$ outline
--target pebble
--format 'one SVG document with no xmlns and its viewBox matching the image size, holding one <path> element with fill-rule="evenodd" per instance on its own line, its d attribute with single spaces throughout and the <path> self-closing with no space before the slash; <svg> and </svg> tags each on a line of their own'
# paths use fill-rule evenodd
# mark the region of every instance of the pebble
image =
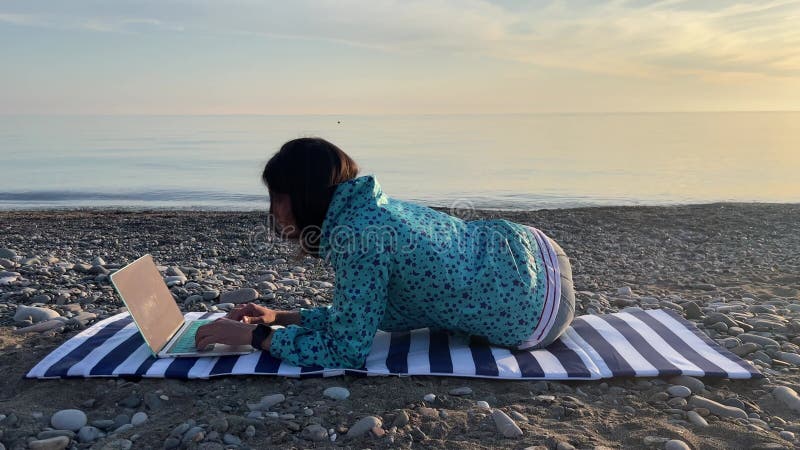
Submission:
<svg viewBox="0 0 800 450">
<path fill-rule="evenodd" d="M 21 334 L 33 332 L 44 332 L 60 328 L 64 328 L 66 323 L 64 320 L 53 319 L 40 322 L 36 323 L 32 325 L 16 329 L 12 332 L 15 334 Z"/>
<path fill-rule="evenodd" d="M 133 441 L 126 439 L 114 439 L 103 444 L 98 450 L 130 450 L 133 445 Z"/>
<path fill-rule="evenodd" d="M 225 433 L 222 439 L 225 444 L 230 445 L 238 446 L 241 445 L 241 439 L 237 436 L 229 433 Z"/>
<path fill-rule="evenodd" d="M 779 433 L 779 436 L 782 438 L 793 442 L 795 439 L 795 434 L 792 432 L 784 430 Z"/>
<path fill-rule="evenodd" d="M 45 430 L 37 434 L 37 439 L 41 440 L 59 436 L 65 436 L 71 439 L 75 439 L 75 432 L 68 430 Z"/>
<path fill-rule="evenodd" d="M 687 417 L 691 423 L 697 426 L 704 427 L 708 426 L 707 422 L 697 411 L 691 410 L 686 413 Z"/>
<path fill-rule="evenodd" d="M 61 436 L 40 440 L 33 440 L 28 444 L 28 448 L 32 450 L 63 450 L 69 445 L 70 441 L 69 437 Z"/>
<path fill-rule="evenodd" d="M 674 385 L 667 388 L 667 392 L 671 395 L 675 397 L 679 397 L 683 398 L 688 397 L 693 393 L 688 387 L 680 385 Z"/>
<path fill-rule="evenodd" d="M 800 412 L 800 398 L 795 390 L 785 386 L 777 386 L 772 392 L 773 396 L 795 412 Z"/>
<path fill-rule="evenodd" d="M 329 387 L 323 391 L 323 396 L 336 400 L 343 400 L 347 399 L 350 395 L 349 390 L 343 387 Z"/>
<path fill-rule="evenodd" d="M 459 387 L 451 389 L 448 393 L 451 395 L 456 396 L 461 396 L 470 395 L 474 392 L 473 391 L 470 387 Z"/>
<path fill-rule="evenodd" d="M 694 394 L 689 401 L 689 405 L 693 407 L 702 407 L 707 409 L 712 413 L 723 417 L 740 418 L 747 419 L 747 415 L 745 411 L 736 407 L 724 405 L 715 401 Z"/>
<path fill-rule="evenodd" d="M 208 301 L 216 299 L 220 294 L 218 290 L 208 290 L 202 292 L 202 296 L 204 300 Z"/>
<path fill-rule="evenodd" d="M 54 429 L 77 431 L 86 425 L 87 421 L 87 416 L 83 411 L 75 409 L 65 409 L 57 412 L 52 415 L 50 421 L 50 422 Z"/>
<path fill-rule="evenodd" d="M 796 366 L 800 366 L 800 354 L 788 352 L 778 351 L 777 353 L 777 357 L 782 360 L 786 362 L 790 363 Z"/>
<path fill-rule="evenodd" d="M 319 424 L 311 424 L 302 430 L 301 435 L 302 439 L 310 440 L 314 442 L 320 442 L 327 441 L 329 438 L 327 430 Z"/>
<path fill-rule="evenodd" d="M 119 414 L 114 418 L 113 423 L 113 428 L 116 429 L 126 424 L 130 424 L 130 417 L 126 414 Z"/>
<path fill-rule="evenodd" d="M 477 407 L 481 409 L 490 410 L 491 408 L 487 401 L 477 401 L 476 404 Z"/>
<path fill-rule="evenodd" d="M 436 395 L 431 393 L 430 393 L 428 394 L 427 394 L 423 397 L 424 401 L 430 403 L 435 401 L 436 399 Z"/>
<path fill-rule="evenodd" d="M 684 375 L 673 377 L 668 380 L 671 384 L 684 386 L 690 389 L 692 393 L 696 394 L 700 394 L 704 392 L 705 386 L 703 382 L 697 378 L 692 377 Z"/>
<path fill-rule="evenodd" d="M 737 336 L 741 341 L 746 343 L 748 342 L 757 344 L 765 347 L 770 345 L 780 347 L 779 343 L 773 339 L 764 336 L 748 333 L 742 333 Z"/>
<path fill-rule="evenodd" d="M 205 437 L 204 429 L 198 426 L 194 426 L 187 431 L 186 432 L 181 439 L 181 444 L 186 444 L 193 441 L 196 442 L 202 441 Z"/>
<path fill-rule="evenodd" d="M 228 303 L 239 304 L 244 303 L 251 302 L 259 298 L 259 292 L 252 288 L 237 289 L 239 290 L 225 292 L 220 295 L 220 303 Z"/>
<path fill-rule="evenodd" d="M 626 296 L 632 296 L 633 294 L 631 287 L 626 286 L 625 287 L 621 287 L 617 289 L 617 295 Z"/>
<path fill-rule="evenodd" d="M 347 439 L 351 439 L 359 437 L 363 435 L 369 431 L 373 428 L 382 426 L 382 421 L 378 418 L 374 416 L 367 416 L 357 421 L 352 427 L 351 426 L 345 436 Z"/>
<path fill-rule="evenodd" d="M 92 442 L 98 439 L 101 435 L 101 431 L 97 428 L 92 426 L 84 426 L 80 428 L 77 434 L 78 441 L 82 443 Z"/>
<path fill-rule="evenodd" d="M 678 440 L 673 439 L 666 442 L 663 450 L 692 450 L 684 441 Z"/>
<path fill-rule="evenodd" d="M 144 424 L 148 419 L 148 415 L 144 412 L 137 412 L 132 416 L 131 421 L 130 423 L 134 426 L 138 426 Z"/>
<path fill-rule="evenodd" d="M 13 319 L 17 322 L 22 322 L 30 318 L 33 323 L 54 319 L 61 316 L 58 312 L 48 308 L 18 305 Z"/>
<path fill-rule="evenodd" d="M 410 422 L 410 418 L 408 414 L 405 410 L 400 410 L 393 420 L 392 426 L 399 428 L 403 428 Z"/>
<path fill-rule="evenodd" d="M 513 420 L 501 410 L 495 409 L 491 414 L 492 417 L 499 433 L 507 438 L 516 438 L 522 436 L 523 432 Z"/>
<path fill-rule="evenodd" d="M 258 403 L 254 404 L 247 403 L 248 408 L 252 411 L 264 411 L 268 410 L 273 406 L 286 400 L 284 394 L 271 394 L 263 397 Z"/>
<path fill-rule="evenodd" d="M 13 250 L 6 248 L 0 248 L 0 258 L 3 258 L 9 260 L 15 260 L 17 257 L 17 253 Z"/>
</svg>

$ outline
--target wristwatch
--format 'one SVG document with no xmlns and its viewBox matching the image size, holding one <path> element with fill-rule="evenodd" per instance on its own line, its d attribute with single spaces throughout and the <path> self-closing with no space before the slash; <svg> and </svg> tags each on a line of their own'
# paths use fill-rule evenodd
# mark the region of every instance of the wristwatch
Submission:
<svg viewBox="0 0 800 450">
<path fill-rule="evenodd" d="M 258 324 L 255 329 L 252 330 L 251 346 L 259 350 L 263 350 L 262 344 L 269 336 L 272 332 L 271 327 L 263 324 Z"/>
</svg>

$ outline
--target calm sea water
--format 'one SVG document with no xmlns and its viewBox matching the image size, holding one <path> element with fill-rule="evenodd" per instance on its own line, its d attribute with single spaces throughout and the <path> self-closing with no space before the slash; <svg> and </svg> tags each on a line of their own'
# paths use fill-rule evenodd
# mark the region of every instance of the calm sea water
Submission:
<svg viewBox="0 0 800 450">
<path fill-rule="evenodd" d="M 268 200 L 259 176 L 265 162 L 286 140 L 303 136 L 321 136 L 339 145 L 361 165 L 363 174 L 375 174 L 388 195 L 436 206 L 527 209 L 600 205 L 680 204 L 723 201 L 800 202 L 800 113 L 685 113 L 429 116 L 115 116 L 86 117 L 0 116 L 0 209 L 28 208 L 101 207 L 231 209 L 265 209 Z"/>
</svg>

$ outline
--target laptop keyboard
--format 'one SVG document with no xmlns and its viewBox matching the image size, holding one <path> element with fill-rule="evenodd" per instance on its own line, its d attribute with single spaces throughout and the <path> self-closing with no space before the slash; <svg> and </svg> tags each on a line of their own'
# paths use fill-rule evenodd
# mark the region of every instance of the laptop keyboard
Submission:
<svg viewBox="0 0 800 450">
<path fill-rule="evenodd" d="M 168 352 L 169 353 L 181 353 L 194 352 L 198 350 L 195 346 L 195 336 L 198 328 L 206 323 L 213 322 L 214 318 L 209 320 L 198 320 L 191 322 L 183 334 Z"/>
</svg>

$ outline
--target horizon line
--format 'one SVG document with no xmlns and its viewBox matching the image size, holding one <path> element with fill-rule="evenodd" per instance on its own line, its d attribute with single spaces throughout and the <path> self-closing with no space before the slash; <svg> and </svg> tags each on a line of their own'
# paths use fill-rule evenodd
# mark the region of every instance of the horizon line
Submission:
<svg viewBox="0 0 800 450">
<path fill-rule="evenodd" d="M 800 109 L 795 110 L 674 110 L 632 111 L 565 111 L 543 112 L 481 112 L 467 113 L 447 112 L 425 113 L 344 113 L 340 114 L 334 113 L 10 113 L 0 112 L 0 117 L 96 117 L 100 116 L 111 117 L 291 117 L 310 116 L 343 117 L 384 116 L 521 116 L 544 115 L 616 115 L 639 114 L 692 114 L 715 113 L 800 113 Z"/>
</svg>

